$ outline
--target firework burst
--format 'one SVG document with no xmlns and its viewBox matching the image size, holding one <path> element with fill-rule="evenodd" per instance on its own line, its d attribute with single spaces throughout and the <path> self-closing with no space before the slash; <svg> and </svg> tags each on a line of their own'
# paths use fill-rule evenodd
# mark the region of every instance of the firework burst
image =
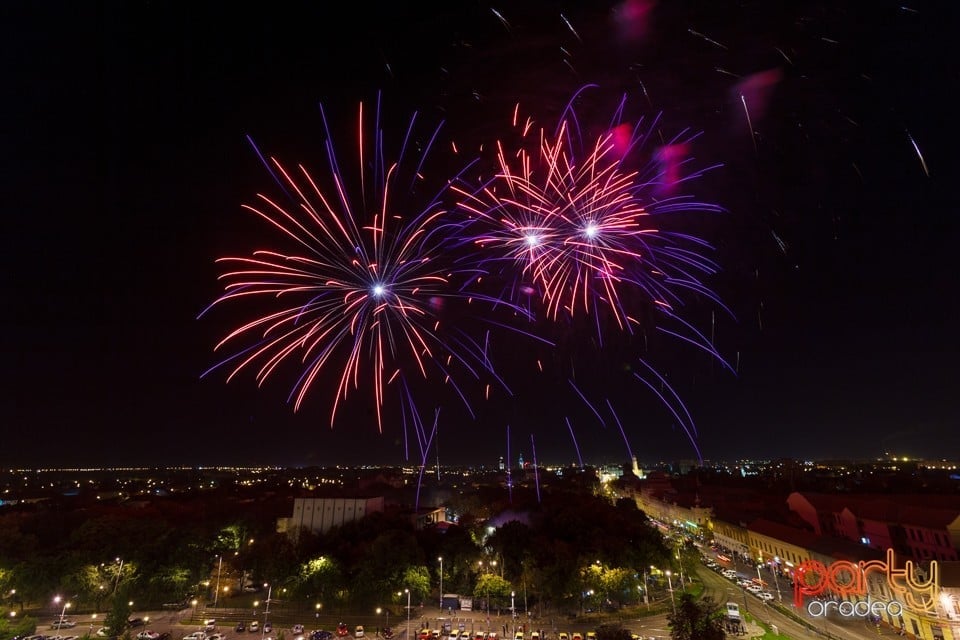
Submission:
<svg viewBox="0 0 960 640">
<path fill-rule="evenodd" d="M 422 172 L 440 127 L 423 139 L 415 137 L 415 113 L 395 156 L 387 156 L 378 100 L 371 126 L 366 122 L 362 103 L 358 115 L 356 158 L 360 168 L 352 186 L 341 171 L 325 115 L 326 149 L 329 171 L 320 182 L 302 164 L 292 171 L 273 158 L 264 162 L 290 201 L 289 206 L 260 193 L 255 204 L 243 206 L 274 229 L 290 250 L 262 249 L 245 256 L 220 258 L 224 293 L 205 310 L 225 303 L 260 302 L 255 317 L 226 334 L 215 349 L 234 348 L 233 354 L 209 370 L 229 369 L 228 381 L 249 368 L 261 385 L 286 364 L 300 372 L 288 397 L 297 411 L 312 390 L 334 389 L 329 421 L 332 428 L 342 402 L 360 386 L 372 391 L 379 431 L 383 431 L 383 408 L 391 383 L 398 387 L 397 399 L 410 415 L 422 450 L 429 447 L 430 429 L 421 421 L 410 382 L 415 379 L 449 385 L 469 409 L 468 395 L 459 382 L 460 377 L 501 382 L 487 356 L 483 341 L 474 339 L 449 319 L 451 301 L 471 303 L 462 292 L 459 274 L 444 259 L 445 238 L 453 236 L 445 221 L 444 195 L 448 180 L 431 190 Z"/>
<path fill-rule="evenodd" d="M 512 122 L 518 143 L 496 142 L 496 172 L 476 185 L 459 184 L 454 187 L 480 270 L 502 279 L 505 299 L 527 305 L 554 324 L 588 317 L 595 326 L 597 342 L 602 348 L 609 327 L 622 336 L 653 328 L 703 350 L 729 368 L 707 337 L 682 315 L 689 298 L 699 296 L 727 309 L 701 279 L 719 271 L 716 263 L 705 255 L 713 249 L 703 240 L 683 228 L 699 226 L 696 218 L 682 214 L 721 212 L 721 208 L 683 194 L 683 186 L 706 170 L 685 172 L 689 161 L 685 155 L 694 137 L 684 132 L 653 150 L 647 150 L 659 121 L 627 123 L 625 117 L 626 97 L 621 98 L 611 118 L 593 136 L 587 133 L 574 106 L 590 84 L 576 92 L 553 127 L 538 127 L 515 108 Z M 640 372 L 633 374 L 663 403 L 696 448 L 696 428 L 677 391 L 642 357 L 638 356 Z M 571 378 L 569 382 L 581 402 L 605 425 L 594 404 Z"/>
<path fill-rule="evenodd" d="M 634 311 L 648 305 L 671 315 L 682 302 L 681 289 L 718 299 L 700 282 L 701 275 L 716 273 L 716 265 L 700 252 L 709 246 L 696 236 L 666 228 L 667 218 L 682 212 L 700 211 L 717 212 L 720 207 L 672 194 L 677 181 L 691 179 L 700 173 L 676 179 L 677 166 L 654 161 L 642 169 L 631 168 L 653 125 L 644 129 L 642 121 L 632 127 L 622 122 L 625 98 L 619 105 L 608 127 L 593 139 L 585 139 L 571 101 L 551 134 L 528 119 L 521 123 L 518 108 L 514 112 L 513 125 L 521 140 L 515 150 L 498 141 L 496 147 L 497 173 L 477 190 L 457 185 L 461 208 L 471 217 L 471 237 L 486 271 L 514 273 L 519 277 L 507 278 L 509 297 L 517 301 L 534 293 L 542 300 L 546 316 L 554 320 L 604 312 L 614 319 L 620 330 L 631 332 L 640 322 Z"/>
</svg>

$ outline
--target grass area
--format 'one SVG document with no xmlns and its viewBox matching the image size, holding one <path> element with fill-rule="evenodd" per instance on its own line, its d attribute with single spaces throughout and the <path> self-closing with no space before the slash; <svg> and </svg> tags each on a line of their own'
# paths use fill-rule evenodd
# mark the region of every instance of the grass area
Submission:
<svg viewBox="0 0 960 640">
<path fill-rule="evenodd" d="M 750 636 L 751 640 L 793 640 L 790 636 L 780 633 L 774 633 L 770 625 L 759 620 L 747 613 L 745 617 L 748 622 L 758 625 L 764 630 L 764 634 Z"/>
</svg>

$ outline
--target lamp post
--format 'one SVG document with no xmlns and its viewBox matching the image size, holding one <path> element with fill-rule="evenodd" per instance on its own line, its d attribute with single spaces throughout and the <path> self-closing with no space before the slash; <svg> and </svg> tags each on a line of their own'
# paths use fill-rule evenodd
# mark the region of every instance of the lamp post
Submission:
<svg viewBox="0 0 960 640">
<path fill-rule="evenodd" d="M 61 626 L 63 623 L 63 618 L 67 615 L 67 611 L 70 607 L 70 602 L 63 602 L 63 611 L 60 612 L 60 618 L 57 622 L 57 630 L 59 631 Z"/>
<path fill-rule="evenodd" d="M 123 559 L 119 557 L 115 560 L 119 562 L 119 567 L 117 571 L 117 574 L 113 591 L 113 593 L 116 593 L 122 572 L 122 568 L 124 563 Z"/>
<path fill-rule="evenodd" d="M 410 630 L 410 613 L 411 607 L 410 602 L 411 594 L 409 589 L 405 589 L 404 591 L 407 597 L 407 606 L 406 604 L 407 612 L 406 635 L 406 640 L 409 640 L 410 636 L 409 632 Z"/>
<path fill-rule="evenodd" d="M 441 615 L 443 610 L 443 559 L 441 555 L 438 559 L 440 564 L 439 581 L 439 595 L 440 609 Z"/>
<path fill-rule="evenodd" d="M 220 579 L 222 567 L 222 555 L 219 555 L 218 571 L 215 589 L 215 597 L 213 607 L 217 606 L 219 591 Z"/>
<path fill-rule="evenodd" d="M 671 572 L 672 571 L 668 570 L 664 572 L 668 579 L 668 586 L 670 593 L 672 606 L 674 615 L 676 616 L 675 598 L 674 596 L 672 584 Z"/>
<path fill-rule="evenodd" d="M 261 625 L 261 639 L 263 639 L 265 633 L 265 629 L 268 619 L 270 605 L 272 592 L 272 585 L 265 584 L 264 586 L 268 586 L 268 595 L 265 606 L 264 614 L 264 618 L 263 625 Z"/>
<path fill-rule="evenodd" d="M 644 601 L 647 606 L 648 612 L 650 609 L 650 601 L 648 592 L 649 588 L 649 585 L 647 577 L 647 572 L 648 571 L 644 570 L 643 575 L 643 585 Z"/>
<path fill-rule="evenodd" d="M 64 619 L 66 610 L 72 605 L 69 601 L 65 601 L 60 615 L 57 621 L 57 625 L 56 628 L 58 632 L 60 630 Z M 55 603 L 59 604 L 62 599 L 59 595 L 54 598 Z"/>
</svg>

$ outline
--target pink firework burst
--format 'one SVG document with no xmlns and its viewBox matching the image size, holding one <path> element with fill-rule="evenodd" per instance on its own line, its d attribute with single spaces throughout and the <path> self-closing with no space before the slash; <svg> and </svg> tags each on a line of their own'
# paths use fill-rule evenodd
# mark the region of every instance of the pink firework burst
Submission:
<svg viewBox="0 0 960 640">
<path fill-rule="evenodd" d="M 520 137 L 516 148 L 496 142 L 497 173 L 478 188 L 459 185 L 454 188 L 461 198 L 460 207 L 470 216 L 469 233 L 488 272 L 514 271 L 509 287 L 515 293 L 537 293 L 550 319 L 607 312 L 625 332 L 640 323 L 634 312 L 645 304 L 672 315 L 682 300 L 680 289 L 692 290 L 718 300 L 699 279 L 718 270 L 714 262 L 702 255 L 708 244 L 694 235 L 665 226 L 678 212 L 719 211 L 719 207 L 676 194 L 676 184 L 700 174 L 679 177 L 676 159 L 667 168 L 661 163 L 636 161 L 651 128 L 641 130 L 642 120 L 632 126 L 623 121 L 624 97 L 607 127 L 591 139 L 584 136 L 572 100 L 550 132 L 529 120 L 520 121 L 519 106 L 514 112 L 513 125 Z M 669 148 L 680 146 L 673 140 Z"/>
</svg>

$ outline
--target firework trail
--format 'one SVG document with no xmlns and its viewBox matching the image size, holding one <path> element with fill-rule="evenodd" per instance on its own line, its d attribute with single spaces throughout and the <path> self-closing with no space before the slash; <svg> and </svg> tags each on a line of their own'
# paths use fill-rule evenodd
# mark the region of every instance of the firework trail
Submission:
<svg viewBox="0 0 960 640">
<path fill-rule="evenodd" d="M 579 465 L 582 470 L 584 466 L 582 457 L 580 451 L 579 444 L 578 444 L 569 418 L 565 418 L 565 421 L 576 451 Z"/>
<path fill-rule="evenodd" d="M 535 443 L 534 434 L 530 435 L 531 440 L 532 462 L 533 460 L 534 475 L 537 499 L 538 504 L 541 502 L 541 498 L 539 480 L 538 464 Z"/>
<path fill-rule="evenodd" d="M 415 430 L 424 460 L 436 427 L 430 432 L 419 418 L 411 385 L 415 380 L 430 380 L 430 386 L 447 385 L 472 414 L 467 392 L 459 378 L 491 382 L 510 392 L 492 365 L 485 345 L 468 335 L 460 318 L 452 319 L 447 307 L 456 304 L 468 306 L 486 298 L 464 292 L 463 282 L 473 276 L 452 267 L 445 259 L 446 239 L 456 234 L 448 228 L 444 201 L 449 175 L 431 189 L 424 176 L 424 167 L 442 125 L 420 138 L 415 131 L 417 114 L 413 113 L 396 155 L 388 155 L 385 131 L 381 130 L 380 95 L 370 123 L 361 102 L 358 114 L 356 157 L 360 173 L 351 180 L 342 170 L 322 105 L 320 109 L 326 134 L 325 149 L 329 173 L 317 180 L 302 164 L 290 171 L 273 157 L 265 165 L 292 202 L 286 205 L 263 194 L 244 208 L 266 222 L 289 247 L 257 250 L 246 256 L 220 258 L 224 293 L 199 315 L 218 305 L 254 305 L 253 318 L 228 333 L 215 349 L 234 348 L 233 353 L 206 372 L 229 368 L 228 381 L 247 369 L 253 369 L 259 386 L 285 365 L 300 371 L 288 397 L 297 411 L 313 390 L 332 388 L 330 427 L 351 391 L 364 387 L 372 393 L 378 430 L 383 432 L 383 409 L 391 383 L 397 387 L 406 427 Z"/>
<path fill-rule="evenodd" d="M 628 453 L 628 459 L 633 460 L 633 452 L 626 434 L 623 428 L 622 424 L 609 399 L 606 399 L 606 403 L 613 417 L 624 440 L 624 443 Z"/>
</svg>

